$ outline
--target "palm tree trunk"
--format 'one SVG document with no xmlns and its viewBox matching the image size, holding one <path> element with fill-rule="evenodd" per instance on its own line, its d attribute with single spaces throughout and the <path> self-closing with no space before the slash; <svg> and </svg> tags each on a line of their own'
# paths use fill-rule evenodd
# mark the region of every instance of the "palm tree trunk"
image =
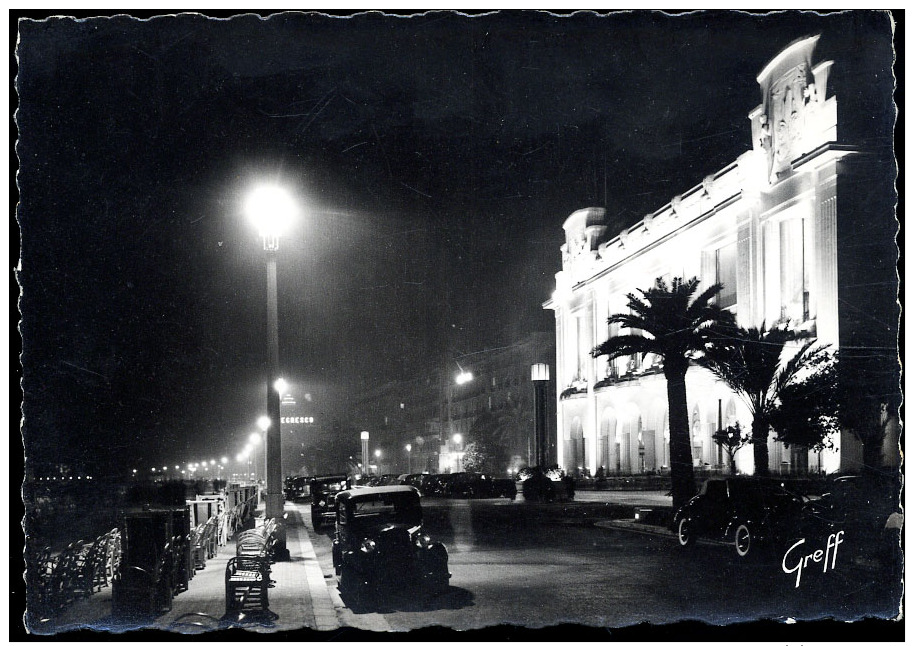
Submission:
<svg viewBox="0 0 914 646">
<path fill-rule="evenodd" d="M 678 369 L 665 363 L 665 375 L 667 383 L 670 439 L 670 459 L 673 506 L 677 511 L 696 494 L 691 451 L 685 381 L 686 368 Z"/>
<path fill-rule="evenodd" d="M 752 424 L 751 432 L 754 458 L 754 474 L 757 476 L 768 476 L 770 472 L 769 469 L 769 456 L 767 443 L 769 432 L 769 425 L 767 421 L 754 418 Z"/>
</svg>

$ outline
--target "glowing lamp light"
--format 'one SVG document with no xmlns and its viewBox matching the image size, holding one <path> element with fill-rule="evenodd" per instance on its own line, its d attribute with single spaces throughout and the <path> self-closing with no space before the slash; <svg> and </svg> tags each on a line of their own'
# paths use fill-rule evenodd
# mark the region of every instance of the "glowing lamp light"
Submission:
<svg viewBox="0 0 914 646">
<path fill-rule="evenodd" d="M 252 433 L 249 437 L 250 443 L 256 445 L 260 443 L 261 439 L 260 435 L 256 433 Z"/>
<path fill-rule="evenodd" d="M 457 433 L 453 435 L 453 440 L 456 444 L 460 444 L 462 441 L 462 435 L 459 433 Z"/>
<path fill-rule="evenodd" d="M 224 456 L 220 460 L 222 464 L 227 464 L 228 462 L 228 458 Z"/>
<path fill-rule="evenodd" d="M 274 382 L 274 388 L 281 396 L 287 392 L 288 386 L 287 382 L 281 377 Z"/>
<path fill-rule="evenodd" d="M 537 364 L 533 364 L 531 368 L 531 381 L 548 381 L 550 377 L 548 364 L 540 363 Z"/>
<path fill-rule="evenodd" d="M 257 425 L 262 431 L 266 431 L 271 425 L 271 419 L 267 416 L 261 416 L 257 421 Z"/>
<path fill-rule="evenodd" d="M 406 444 L 405 447 L 406 451 L 409 452 L 411 451 L 412 447 L 412 445 L 410 444 Z"/>
<path fill-rule="evenodd" d="M 381 456 L 381 450 L 379 449 L 378 448 L 375 452 L 375 456 L 378 458 L 382 457 Z"/>
<path fill-rule="evenodd" d="M 363 440 L 368 440 L 369 438 L 369 432 L 365 431 L 364 431 L 360 433 L 360 439 Z"/>
<path fill-rule="evenodd" d="M 289 228 L 298 212 L 297 206 L 289 193 L 281 187 L 273 184 L 265 184 L 254 189 L 248 196 L 244 205 L 245 214 L 264 240 L 275 239 L 284 234 Z"/>
<path fill-rule="evenodd" d="M 465 371 L 461 371 L 455 379 L 456 383 L 460 385 L 467 383 L 473 380 L 473 376 L 472 372 Z"/>
</svg>

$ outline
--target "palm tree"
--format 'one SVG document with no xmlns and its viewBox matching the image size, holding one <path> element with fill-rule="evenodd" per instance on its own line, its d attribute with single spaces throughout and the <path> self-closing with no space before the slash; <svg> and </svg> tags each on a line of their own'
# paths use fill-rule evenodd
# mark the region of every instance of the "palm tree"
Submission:
<svg viewBox="0 0 914 646">
<path fill-rule="evenodd" d="M 701 355 L 720 337 L 716 332 L 720 328 L 728 328 L 735 325 L 733 315 L 711 302 L 722 289 L 722 285 L 716 284 L 695 296 L 700 281 L 696 277 L 686 280 L 676 277 L 669 286 L 662 278 L 657 278 L 653 287 L 647 290 L 638 290 L 642 296 L 627 294 L 629 314 L 612 314 L 608 320 L 610 325 L 616 324 L 644 333 L 612 336 L 593 350 L 593 356 L 605 355 L 612 359 L 622 356 L 653 353 L 662 359 L 667 386 L 670 439 L 670 454 L 673 503 L 677 510 L 695 494 L 695 486 L 692 462 L 685 380 L 690 361 Z"/>
<path fill-rule="evenodd" d="M 729 332 L 733 335 L 733 343 L 716 345 L 700 359 L 701 364 L 709 369 L 743 399 L 752 414 L 751 435 L 754 456 L 755 474 L 765 476 L 769 474 L 769 459 L 767 443 L 774 416 L 781 405 L 782 396 L 794 385 L 800 383 L 803 373 L 820 365 L 825 357 L 827 346 L 813 347 L 814 339 L 804 341 L 798 352 L 782 363 L 781 358 L 787 343 L 797 339 L 801 336 L 783 326 L 777 326 L 767 329 L 764 324 L 759 328 L 745 328 L 735 327 Z"/>
</svg>

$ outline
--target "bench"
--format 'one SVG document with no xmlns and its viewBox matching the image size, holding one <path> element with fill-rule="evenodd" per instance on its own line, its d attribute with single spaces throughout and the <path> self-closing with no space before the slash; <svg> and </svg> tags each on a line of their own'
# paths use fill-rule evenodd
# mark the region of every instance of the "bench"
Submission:
<svg viewBox="0 0 914 646">
<path fill-rule="evenodd" d="M 229 558 L 225 572 L 226 600 L 226 614 L 241 612 L 248 608 L 253 607 L 260 610 L 265 610 L 269 609 L 268 592 L 270 580 L 269 573 L 269 562 L 263 558 L 237 557 Z"/>
</svg>

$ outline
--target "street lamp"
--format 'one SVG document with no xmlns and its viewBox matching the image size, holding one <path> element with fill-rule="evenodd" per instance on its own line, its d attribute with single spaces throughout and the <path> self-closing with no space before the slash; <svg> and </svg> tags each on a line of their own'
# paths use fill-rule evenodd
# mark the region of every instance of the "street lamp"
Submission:
<svg viewBox="0 0 914 646">
<path fill-rule="evenodd" d="M 410 444 L 406 444 L 405 447 L 407 453 L 408 459 L 408 473 L 412 473 L 411 462 L 411 453 L 412 445 Z"/>
<path fill-rule="evenodd" d="M 362 454 L 362 465 L 365 465 L 364 469 L 360 464 L 360 468 L 362 468 L 362 474 L 365 475 L 365 469 L 367 469 L 369 464 L 369 450 L 368 446 L 369 438 L 369 432 L 365 431 L 361 431 L 360 435 Z"/>
<path fill-rule="evenodd" d="M 276 544 L 273 552 L 279 560 L 287 560 L 289 556 L 286 546 L 286 535 L 283 523 L 282 460 L 280 418 L 280 394 L 274 384 L 279 377 L 278 358 L 278 316 L 276 254 L 278 250 L 279 238 L 291 224 L 298 210 L 290 194 L 276 184 L 267 184 L 258 187 L 250 193 L 245 203 L 245 211 L 257 229 L 263 240 L 263 247 L 266 254 L 267 276 L 267 351 L 268 359 L 267 382 L 267 411 L 271 423 L 267 431 L 266 461 L 267 469 L 266 517 L 276 521 Z"/>
<path fill-rule="evenodd" d="M 546 456 L 547 451 L 546 446 L 546 387 L 549 380 L 549 364 L 540 363 L 532 365 L 531 376 L 534 386 L 535 429 L 534 438 L 535 459 L 538 466 L 545 468 Z"/>
</svg>

